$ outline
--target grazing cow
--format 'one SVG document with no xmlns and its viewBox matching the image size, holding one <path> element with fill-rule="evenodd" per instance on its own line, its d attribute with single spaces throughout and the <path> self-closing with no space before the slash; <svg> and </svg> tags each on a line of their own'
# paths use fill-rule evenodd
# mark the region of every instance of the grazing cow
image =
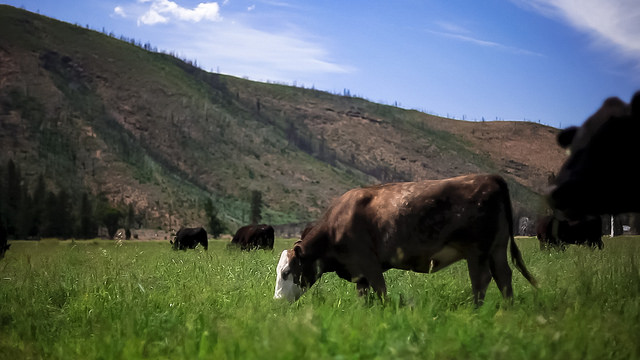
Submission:
<svg viewBox="0 0 640 360">
<path fill-rule="evenodd" d="M 247 225 L 238 229 L 231 242 L 231 244 L 238 246 L 243 250 L 260 249 L 273 249 L 274 243 L 274 229 L 272 226 L 264 224 L 260 224 L 258 225 Z"/>
<path fill-rule="evenodd" d="M 540 219 L 537 226 L 537 237 L 540 243 L 540 249 L 543 250 L 552 247 L 563 249 L 566 244 L 587 245 L 593 248 L 597 247 L 601 250 L 604 245 L 602 241 L 602 223 L 600 217 L 591 217 L 585 220 L 576 220 L 574 221 L 560 220 L 552 216 L 545 216 Z"/>
<path fill-rule="evenodd" d="M 179 250 L 194 249 L 200 243 L 206 251 L 208 248 L 208 242 L 207 233 L 205 229 L 201 227 L 197 228 L 181 228 L 176 234 L 174 241 L 170 241 L 174 250 Z"/>
<path fill-rule="evenodd" d="M 351 190 L 338 198 L 319 221 L 313 225 L 291 250 L 283 250 L 278 266 L 274 298 L 285 298 L 292 302 L 296 300 L 326 272 L 336 272 L 339 277 L 355 283 L 360 295 L 367 293 L 370 286 L 381 298 L 387 293 L 383 272 L 391 268 L 427 273 L 435 272 L 461 259 L 467 260 L 474 300 L 479 305 L 493 276 L 504 297 L 512 298 L 512 272 L 507 260 L 509 241 L 511 257 L 519 271 L 535 286 L 535 281 L 526 268 L 513 237 L 512 209 L 507 185 L 503 178 L 496 175 L 468 175 L 450 179 L 418 182 L 395 183 Z"/>
<path fill-rule="evenodd" d="M 640 133 L 640 92 L 636 92 L 630 106 L 617 98 L 608 98 L 599 110 L 594 114 L 580 127 L 571 127 L 558 134 L 558 144 L 569 151 L 570 155 L 562 166 L 548 195 L 548 202 L 560 218 L 579 219 L 589 215 L 617 214 L 628 212 L 640 212 L 640 190 L 635 169 L 639 152 L 636 142 Z"/>
</svg>

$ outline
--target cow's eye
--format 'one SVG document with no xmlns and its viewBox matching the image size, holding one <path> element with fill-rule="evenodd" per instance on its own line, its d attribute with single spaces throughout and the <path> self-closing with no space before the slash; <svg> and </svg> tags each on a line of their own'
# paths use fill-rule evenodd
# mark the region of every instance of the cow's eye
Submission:
<svg viewBox="0 0 640 360">
<path fill-rule="evenodd" d="M 283 271 L 282 272 L 282 278 L 285 280 L 287 280 L 287 278 L 290 274 L 290 270 L 288 269 Z"/>
</svg>

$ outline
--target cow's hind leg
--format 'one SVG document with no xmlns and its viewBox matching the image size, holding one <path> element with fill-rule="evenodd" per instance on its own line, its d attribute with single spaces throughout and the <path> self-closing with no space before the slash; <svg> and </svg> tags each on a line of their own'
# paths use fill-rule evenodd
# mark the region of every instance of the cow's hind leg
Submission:
<svg viewBox="0 0 640 360">
<path fill-rule="evenodd" d="M 362 274 L 362 276 L 357 278 L 356 282 L 356 286 L 359 296 L 367 295 L 369 287 L 373 288 L 373 290 L 382 300 L 386 295 L 386 282 L 385 282 L 382 270 L 379 265 L 375 266 Z"/>
<path fill-rule="evenodd" d="M 370 285 L 378 296 L 383 300 L 386 295 L 387 289 L 385 280 L 383 274 L 382 269 L 378 266 L 375 271 L 374 269 L 370 274 L 366 275 Z"/>
<path fill-rule="evenodd" d="M 356 288 L 359 296 L 365 296 L 367 295 L 369 291 L 369 287 L 370 287 L 368 282 L 366 279 L 362 278 L 356 282 Z"/>
<path fill-rule="evenodd" d="M 598 238 L 590 239 L 587 242 L 589 246 L 593 249 L 597 248 L 596 247 L 601 250 L 603 249 L 604 244 L 601 238 L 599 236 Z"/>
<path fill-rule="evenodd" d="M 486 255 L 482 254 L 482 255 L 467 258 L 467 264 L 472 285 L 472 289 L 474 298 L 474 302 L 477 306 L 482 304 L 489 284 L 491 280 L 491 272 L 488 259 Z"/>
<path fill-rule="evenodd" d="M 512 271 L 508 263 L 507 256 L 507 249 L 505 248 L 494 251 L 491 255 L 489 262 L 492 275 L 496 282 L 496 283 L 504 298 L 511 299 L 513 295 L 512 282 Z"/>
</svg>

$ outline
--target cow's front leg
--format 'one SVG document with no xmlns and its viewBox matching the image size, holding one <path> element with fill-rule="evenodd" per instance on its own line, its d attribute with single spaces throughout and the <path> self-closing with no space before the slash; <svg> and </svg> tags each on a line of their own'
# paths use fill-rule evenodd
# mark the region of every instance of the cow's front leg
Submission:
<svg viewBox="0 0 640 360">
<path fill-rule="evenodd" d="M 483 303 L 487 288 L 491 280 L 492 276 L 488 260 L 485 255 L 476 255 L 467 259 L 468 268 L 471 281 L 474 299 L 474 303 L 478 306 Z"/>
<path fill-rule="evenodd" d="M 370 285 L 366 279 L 362 278 L 356 282 L 356 287 L 358 294 L 358 295 L 362 297 L 367 295 L 369 293 L 369 289 Z"/>
<path fill-rule="evenodd" d="M 378 297 L 382 299 L 386 296 L 386 283 L 383 274 L 382 270 L 379 265 L 376 265 L 364 272 L 362 277 L 356 281 L 356 285 L 358 292 L 360 296 L 366 295 L 370 286 L 378 296 Z"/>
</svg>

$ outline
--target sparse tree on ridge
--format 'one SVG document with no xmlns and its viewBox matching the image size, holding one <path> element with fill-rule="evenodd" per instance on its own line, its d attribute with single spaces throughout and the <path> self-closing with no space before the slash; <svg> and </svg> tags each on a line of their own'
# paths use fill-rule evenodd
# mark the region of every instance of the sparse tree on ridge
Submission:
<svg viewBox="0 0 640 360">
<path fill-rule="evenodd" d="M 211 234 L 214 238 L 218 238 L 225 230 L 225 227 L 218 217 L 218 211 L 213 204 L 212 200 L 209 198 L 207 198 L 204 205 L 205 211 L 207 218 L 209 230 L 209 234 Z"/>
<path fill-rule="evenodd" d="M 90 199 L 88 193 L 83 193 L 80 205 L 80 222 L 78 236 L 81 238 L 88 239 L 97 237 L 98 233 L 98 225 L 95 218 L 94 213 L 93 205 Z"/>
<path fill-rule="evenodd" d="M 125 228 L 125 238 L 126 240 L 130 240 L 131 236 L 131 228 L 134 227 L 135 223 L 135 210 L 132 203 L 130 203 L 127 208 L 127 213 L 125 217 L 124 230 Z"/>
<path fill-rule="evenodd" d="M 254 190 L 251 194 L 251 224 L 259 224 L 262 218 L 261 212 L 262 202 L 262 194 L 259 190 Z"/>
</svg>

